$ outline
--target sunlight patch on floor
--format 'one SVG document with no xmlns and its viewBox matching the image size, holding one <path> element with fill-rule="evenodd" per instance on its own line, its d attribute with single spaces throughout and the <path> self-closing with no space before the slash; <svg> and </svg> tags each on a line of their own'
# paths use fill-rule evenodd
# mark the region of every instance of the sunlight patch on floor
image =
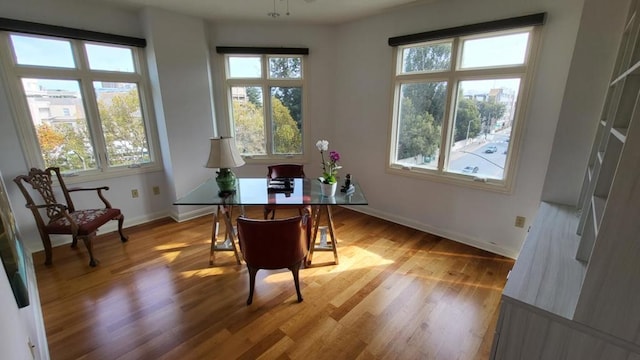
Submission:
<svg viewBox="0 0 640 360">
<path fill-rule="evenodd" d="M 187 278 L 196 277 L 203 278 L 211 276 L 216 276 L 226 274 L 237 273 L 237 270 L 235 268 L 231 268 L 222 266 L 220 267 L 212 267 L 193 270 L 179 272 L 179 276 L 183 278 Z"/>
</svg>

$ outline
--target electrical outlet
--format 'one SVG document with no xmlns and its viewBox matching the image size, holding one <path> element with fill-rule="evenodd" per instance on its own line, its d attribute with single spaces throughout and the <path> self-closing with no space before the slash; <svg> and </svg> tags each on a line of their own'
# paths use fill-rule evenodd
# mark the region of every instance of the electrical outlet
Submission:
<svg viewBox="0 0 640 360">
<path fill-rule="evenodd" d="M 515 222 L 515 226 L 520 228 L 524 228 L 525 222 L 526 222 L 526 218 L 522 216 L 516 216 Z"/>
<path fill-rule="evenodd" d="M 138 198 L 139 196 L 139 194 L 138 189 L 133 189 L 132 188 L 131 193 L 132 198 Z"/>
<path fill-rule="evenodd" d="M 153 186 L 152 190 L 154 195 L 158 195 L 160 194 L 160 190 L 159 186 Z"/>
</svg>

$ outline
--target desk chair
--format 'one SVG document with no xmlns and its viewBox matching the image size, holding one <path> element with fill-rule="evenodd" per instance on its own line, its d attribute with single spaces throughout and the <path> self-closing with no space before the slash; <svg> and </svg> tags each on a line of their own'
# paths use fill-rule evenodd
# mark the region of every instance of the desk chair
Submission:
<svg viewBox="0 0 640 360">
<path fill-rule="evenodd" d="M 250 277 L 250 290 L 246 305 L 252 304 L 256 275 L 259 269 L 276 269 L 287 268 L 292 272 L 297 295 L 298 302 L 304 301 L 300 291 L 298 272 L 300 268 L 304 263 L 309 249 L 311 230 L 311 222 L 308 215 L 289 218 L 270 220 L 249 219 L 242 217 L 237 218 L 238 237 L 241 249 Z"/>
<path fill-rule="evenodd" d="M 268 179 L 283 178 L 305 178 L 304 165 L 292 164 L 279 164 L 268 166 L 268 172 L 267 177 Z M 298 209 L 300 215 L 311 214 L 311 207 L 304 205 L 264 205 L 264 219 L 268 219 L 271 214 L 271 220 L 275 218 L 276 209 Z"/>
<path fill-rule="evenodd" d="M 72 235 L 72 248 L 76 248 L 78 238 L 82 239 L 88 251 L 90 259 L 89 265 L 93 267 L 97 265 L 97 260 L 93 255 L 92 240 L 100 227 L 109 221 L 118 220 L 118 231 L 122 242 L 126 242 L 129 238 L 123 234 L 122 229 L 124 217 L 119 209 L 113 208 L 101 192 L 110 189 L 106 186 L 94 188 L 67 188 L 58 167 L 51 167 L 44 170 L 32 168 L 27 175 L 19 175 L 13 180 L 19 187 L 26 200 L 26 207 L 31 210 L 35 219 L 45 251 L 45 265 L 52 265 L 52 249 L 50 234 L 65 234 Z M 98 197 L 104 205 L 104 208 L 84 209 L 75 209 L 70 193 L 78 191 L 96 191 Z M 65 203 L 58 202 L 55 198 L 52 179 L 54 173 L 64 197 Z M 39 195 L 39 203 L 35 202 L 30 194 Z M 41 210 L 45 210 L 46 222 L 43 218 Z M 29 184 L 33 191 L 27 189 L 26 184 Z"/>
</svg>

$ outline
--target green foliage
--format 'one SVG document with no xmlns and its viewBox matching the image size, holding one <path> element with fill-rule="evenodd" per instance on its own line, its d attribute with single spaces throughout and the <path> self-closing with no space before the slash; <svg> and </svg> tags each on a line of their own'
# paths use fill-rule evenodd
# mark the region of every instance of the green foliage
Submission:
<svg viewBox="0 0 640 360">
<path fill-rule="evenodd" d="M 496 102 L 495 98 L 490 98 L 489 101 L 478 101 L 477 104 L 482 123 L 482 131 L 484 134 L 488 134 L 494 121 L 501 118 L 505 114 L 506 108 L 504 104 Z"/>
<path fill-rule="evenodd" d="M 446 83 L 442 82 L 423 82 L 419 83 L 413 83 L 403 84 L 402 91 L 402 99 L 411 99 L 411 105 L 414 111 L 419 113 L 423 112 L 427 112 L 432 115 L 437 125 L 441 126 L 443 121 L 446 97 Z"/>
<path fill-rule="evenodd" d="M 441 132 L 444 116 L 447 87 L 446 82 L 422 82 L 418 83 L 403 83 L 401 95 L 398 143 L 397 154 L 397 160 L 419 156 L 430 157 L 436 154 L 441 142 Z M 403 66 L 403 72 L 426 71 L 449 68 L 451 47 L 446 44 L 440 44 L 421 47 L 410 48 L 406 50 Z"/>
<path fill-rule="evenodd" d="M 421 155 L 428 157 L 434 156 L 438 150 L 441 140 L 441 131 L 444 114 L 444 105 L 446 97 L 446 84 L 441 82 L 428 82 L 424 83 L 418 83 L 404 84 L 402 88 L 399 135 L 397 156 L 398 160 Z"/>
<path fill-rule="evenodd" d="M 397 155 L 397 160 L 420 156 L 429 157 L 435 155 L 440 145 L 446 98 L 447 86 L 446 82 L 434 82 L 403 83 L 401 90 Z M 493 123 L 505 114 L 505 105 L 497 102 L 492 98 L 488 101 L 481 102 L 463 98 L 461 88 L 458 97 L 458 103 L 455 118 L 454 141 L 475 137 L 481 133 L 489 133 Z M 409 48 L 405 50 L 402 67 L 405 73 L 441 70 L 449 69 L 450 65 L 451 49 L 448 44 L 439 44 Z"/>
<path fill-rule="evenodd" d="M 236 143 L 242 154 L 266 154 L 266 131 L 265 124 L 271 125 L 272 139 L 272 151 L 276 154 L 302 154 L 302 88 L 298 86 L 293 87 L 281 86 L 270 86 L 270 103 L 271 109 L 270 122 L 266 122 L 264 118 L 263 91 L 259 86 L 245 86 L 248 101 L 236 100 L 232 101 Z M 269 57 L 269 79 L 301 79 L 302 60 L 298 57 Z"/>
<path fill-rule="evenodd" d="M 237 146 L 242 154 L 264 154 L 266 151 L 263 111 L 261 107 L 257 107 L 254 103 L 246 101 L 234 100 L 233 105 L 234 124 L 236 133 L 235 137 Z M 302 135 L 296 123 L 289 113 L 289 111 L 279 99 L 272 97 L 273 143 L 273 151 L 277 154 L 296 154 L 302 152 Z"/>
<path fill-rule="evenodd" d="M 290 114 L 290 110 L 278 99 L 272 96 L 273 120 L 273 129 L 274 133 L 273 140 L 274 144 L 273 149 L 275 154 L 298 154 L 302 153 L 302 135 L 297 123 Z"/>
<path fill-rule="evenodd" d="M 261 107 L 262 105 L 262 93 L 259 87 L 246 87 L 246 93 L 248 101 L 255 105 L 257 107 Z"/>
<path fill-rule="evenodd" d="M 242 154 L 264 154 L 266 151 L 264 123 L 262 107 L 252 102 L 248 101 L 233 100 L 233 115 L 235 130 L 235 135 L 236 145 Z"/>
<path fill-rule="evenodd" d="M 150 161 L 147 153 L 148 149 L 147 138 L 143 121 L 141 115 L 140 102 L 137 89 L 133 89 L 125 93 L 118 93 L 112 96 L 109 102 L 109 97 L 103 95 L 99 98 L 98 107 L 107 149 L 110 165 L 123 165 Z"/>
<path fill-rule="evenodd" d="M 110 165 L 124 165 L 150 161 L 145 129 L 140 113 L 140 104 L 137 90 L 133 89 L 125 93 L 117 93 L 99 97 L 98 108 L 102 126 L 102 130 L 107 148 Z M 46 166 L 58 166 L 65 172 L 97 168 L 97 164 L 87 125 L 85 119 L 79 118 L 73 123 L 65 123 L 53 125 L 42 124 L 36 128 L 44 162 Z"/>
<path fill-rule="evenodd" d="M 63 169 L 76 170 L 82 170 L 94 168 L 97 166 L 92 146 L 89 139 L 89 134 L 85 121 L 77 121 L 74 127 L 70 124 L 64 124 L 59 126 L 59 130 L 65 139 L 62 148 L 63 149 L 61 161 L 58 165 Z"/>
<path fill-rule="evenodd" d="M 67 123 L 57 124 L 54 126 L 44 123 L 39 125 L 36 130 L 44 163 L 46 167 L 56 166 L 60 167 L 63 171 L 72 171 L 88 169 L 96 167 L 95 159 L 92 148 L 89 144 L 88 137 L 88 133 L 85 121 L 79 121 L 74 124 Z"/>
<path fill-rule="evenodd" d="M 458 104 L 455 121 L 454 141 L 460 141 L 469 138 L 473 138 L 479 134 L 480 130 L 480 113 L 477 106 L 477 102 L 469 99 L 461 98 Z"/>
<path fill-rule="evenodd" d="M 284 107 L 288 109 L 289 115 L 295 122 L 298 130 L 302 129 L 302 87 L 272 87 L 272 97 L 278 99 Z"/>
<path fill-rule="evenodd" d="M 438 44 L 419 47 L 413 47 L 406 49 L 407 53 L 403 65 L 404 72 L 426 71 L 441 70 L 449 69 L 451 54 L 451 46 L 448 44 Z"/>
<path fill-rule="evenodd" d="M 400 123 L 397 160 L 413 157 L 421 155 L 428 156 L 433 156 L 436 152 L 440 143 L 440 138 L 441 126 L 437 124 L 432 115 L 428 112 L 424 111 L 420 113 L 416 111 L 409 98 L 404 98 L 402 102 L 402 107 Z"/>
<path fill-rule="evenodd" d="M 57 157 L 55 154 L 60 146 L 64 143 L 64 136 L 58 131 L 57 131 L 51 126 L 45 123 L 41 123 L 36 129 L 37 134 L 44 162 L 45 162 L 46 166 L 55 166 Z"/>
<path fill-rule="evenodd" d="M 299 130 L 302 130 L 302 89 L 299 87 L 271 87 L 271 95 L 281 101 L 284 106 L 289 110 L 290 115 L 296 122 Z M 302 62 L 300 57 L 282 57 L 280 58 L 269 58 L 269 67 L 270 77 L 276 79 L 299 79 L 301 75 Z"/>
</svg>

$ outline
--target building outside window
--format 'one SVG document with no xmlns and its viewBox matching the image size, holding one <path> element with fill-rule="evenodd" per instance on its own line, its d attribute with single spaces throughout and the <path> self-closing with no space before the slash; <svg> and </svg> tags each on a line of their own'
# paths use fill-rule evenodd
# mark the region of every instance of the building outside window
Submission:
<svg viewBox="0 0 640 360">
<path fill-rule="evenodd" d="M 304 60 L 304 55 L 251 54 L 225 54 L 225 74 L 227 101 L 233 132 L 239 151 L 246 160 L 304 159 L 305 132 L 305 121 Z"/>
<path fill-rule="evenodd" d="M 119 174 L 159 168 L 161 162 L 156 152 L 156 133 L 150 117 L 150 104 L 143 49 L 137 47 L 10 32 L 1 32 L 0 39 L 8 51 L 3 51 L 2 61 L 18 114 L 19 128 L 30 166 L 41 167 L 60 166 L 64 175 L 102 176 L 110 172 Z"/>
<path fill-rule="evenodd" d="M 524 114 L 524 102 L 532 67 L 532 56 L 536 33 L 534 26 L 483 33 L 409 44 L 395 47 L 396 65 L 394 69 L 395 80 L 393 85 L 394 101 L 390 147 L 389 168 L 392 173 L 405 174 L 504 191 L 509 191 L 517 150 L 517 135 L 521 131 Z"/>
</svg>

